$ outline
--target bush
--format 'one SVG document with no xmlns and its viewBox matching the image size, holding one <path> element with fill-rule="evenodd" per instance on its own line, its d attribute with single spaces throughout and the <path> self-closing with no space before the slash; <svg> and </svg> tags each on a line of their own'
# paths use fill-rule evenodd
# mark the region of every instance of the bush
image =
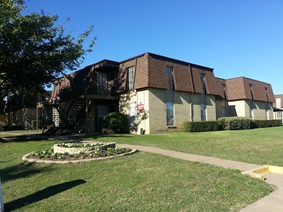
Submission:
<svg viewBox="0 0 283 212">
<path fill-rule="evenodd" d="M 184 128 L 185 132 L 196 132 L 209 131 L 230 130 L 240 130 L 257 128 L 282 126 L 282 121 L 280 120 L 253 120 L 245 118 L 233 117 L 224 117 L 222 118 L 221 118 L 217 121 L 202 121 L 188 122 L 184 122 Z"/>
<path fill-rule="evenodd" d="M 22 130 L 22 127 L 19 125 L 14 125 L 10 126 L 6 125 L 7 126 L 3 126 L 3 130 L 6 131 L 21 130 Z"/>
<path fill-rule="evenodd" d="M 251 129 L 252 127 L 252 122 L 251 120 L 246 118 L 232 117 L 224 117 L 226 118 L 221 118 L 218 120 L 223 122 L 223 126 L 224 130 L 238 130 Z"/>
<path fill-rule="evenodd" d="M 186 132 L 195 132 L 212 131 L 218 131 L 223 129 L 222 121 L 197 121 L 193 122 L 185 122 L 184 124 L 184 128 Z"/>
<path fill-rule="evenodd" d="M 103 127 L 106 128 L 112 129 L 114 132 L 115 133 L 127 133 L 129 132 L 128 119 L 126 115 L 116 112 L 112 112 L 103 117 Z"/>
<path fill-rule="evenodd" d="M 253 128 L 259 128 L 272 127 L 281 126 L 282 124 L 282 120 L 253 120 Z"/>
</svg>

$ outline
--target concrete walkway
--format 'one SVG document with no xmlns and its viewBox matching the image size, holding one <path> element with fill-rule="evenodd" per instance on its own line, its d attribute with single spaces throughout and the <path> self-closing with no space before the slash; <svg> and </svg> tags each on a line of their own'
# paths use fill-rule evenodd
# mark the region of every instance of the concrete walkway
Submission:
<svg viewBox="0 0 283 212">
<path fill-rule="evenodd" d="M 122 144 L 117 144 L 117 146 L 121 146 L 139 150 L 140 151 L 151 153 L 158 154 L 170 157 L 189 161 L 205 163 L 207 164 L 243 171 L 248 171 L 260 167 L 260 165 L 251 164 L 247 163 L 233 161 L 229 160 L 221 159 L 214 157 L 204 156 L 191 154 L 168 150 L 156 147 L 152 147 L 136 145 Z M 274 192 L 241 210 L 243 212 L 255 212 L 253 211 L 262 212 L 283 212 L 283 176 L 278 174 L 274 174 L 268 173 L 270 174 L 265 175 L 266 181 L 268 183 L 276 186 L 278 188 Z"/>
</svg>

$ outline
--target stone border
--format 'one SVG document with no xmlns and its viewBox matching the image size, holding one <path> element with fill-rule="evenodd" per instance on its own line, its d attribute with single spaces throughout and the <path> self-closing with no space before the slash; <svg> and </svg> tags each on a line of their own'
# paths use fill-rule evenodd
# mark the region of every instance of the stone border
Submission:
<svg viewBox="0 0 283 212">
<path fill-rule="evenodd" d="M 97 160 L 101 160 L 113 158 L 118 157 L 129 155 L 130 155 L 138 151 L 136 149 L 132 149 L 130 152 L 128 152 L 111 156 L 102 157 L 92 158 L 83 159 L 65 160 L 52 160 L 42 159 L 26 158 L 32 153 L 29 153 L 23 156 L 22 159 L 22 160 L 30 162 L 48 163 L 48 164 L 52 163 L 59 164 L 76 163 L 83 162 L 87 162 Z"/>
<path fill-rule="evenodd" d="M 98 143 L 100 142 L 94 143 L 86 143 L 82 142 L 82 144 L 102 144 L 97 146 L 83 147 L 66 147 L 58 146 L 62 143 L 56 144 L 54 144 L 53 147 L 54 153 L 66 153 L 66 152 L 70 154 L 79 154 L 80 152 L 83 153 L 91 153 L 98 149 L 107 150 L 107 148 L 114 148 L 116 147 L 116 143 L 112 142 L 104 143 L 105 142 Z"/>
</svg>

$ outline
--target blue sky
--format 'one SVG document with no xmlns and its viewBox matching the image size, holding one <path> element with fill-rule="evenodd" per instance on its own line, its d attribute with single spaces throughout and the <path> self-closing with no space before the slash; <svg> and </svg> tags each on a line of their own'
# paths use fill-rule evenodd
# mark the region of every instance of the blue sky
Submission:
<svg viewBox="0 0 283 212">
<path fill-rule="evenodd" d="M 83 32 L 93 25 L 94 29 L 92 35 L 97 37 L 93 52 L 87 55 L 82 67 L 86 66 L 104 59 L 119 61 L 147 52 L 155 53 L 181 60 L 213 68 L 215 76 L 226 79 L 243 76 L 266 82 L 272 84 L 273 90 L 275 94 L 283 93 L 283 16 L 283 0 L 203 0 L 101 0 L 60 0 L 26 0 L 27 9 L 26 13 L 43 10 L 47 13 L 59 15 L 59 23 L 64 22 L 68 17 L 72 20 L 66 26 L 67 31 L 72 31 L 75 36 Z"/>
</svg>

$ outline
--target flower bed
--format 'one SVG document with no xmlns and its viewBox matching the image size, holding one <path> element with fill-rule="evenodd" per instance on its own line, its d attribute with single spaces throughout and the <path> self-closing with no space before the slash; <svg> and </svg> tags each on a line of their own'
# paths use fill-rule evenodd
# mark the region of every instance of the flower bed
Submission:
<svg viewBox="0 0 283 212">
<path fill-rule="evenodd" d="M 61 143 L 59 144 L 55 144 L 53 147 L 54 152 L 57 153 L 65 153 L 74 154 L 87 153 L 91 153 L 93 152 L 102 150 L 107 151 L 108 148 L 114 149 L 116 148 L 116 144 L 114 143 L 105 143 L 107 144 L 101 143 L 90 143 L 92 144 L 86 143 Z"/>
<path fill-rule="evenodd" d="M 136 151 L 128 148 L 116 148 L 116 143 L 105 143 L 107 144 L 99 143 L 88 144 L 82 143 L 62 143 L 60 144 L 56 144 L 49 149 L 41 150 L 37 150 L 30 153 L 24 156 L 23 159 L 32 162 L 45 162 L 64 161 L 68 162 L 77 161 L 87 160 L 88 161 L 92 159 L 100 159 L 112 157 L 125 155 L 134 153 Z"/>
</svg>

